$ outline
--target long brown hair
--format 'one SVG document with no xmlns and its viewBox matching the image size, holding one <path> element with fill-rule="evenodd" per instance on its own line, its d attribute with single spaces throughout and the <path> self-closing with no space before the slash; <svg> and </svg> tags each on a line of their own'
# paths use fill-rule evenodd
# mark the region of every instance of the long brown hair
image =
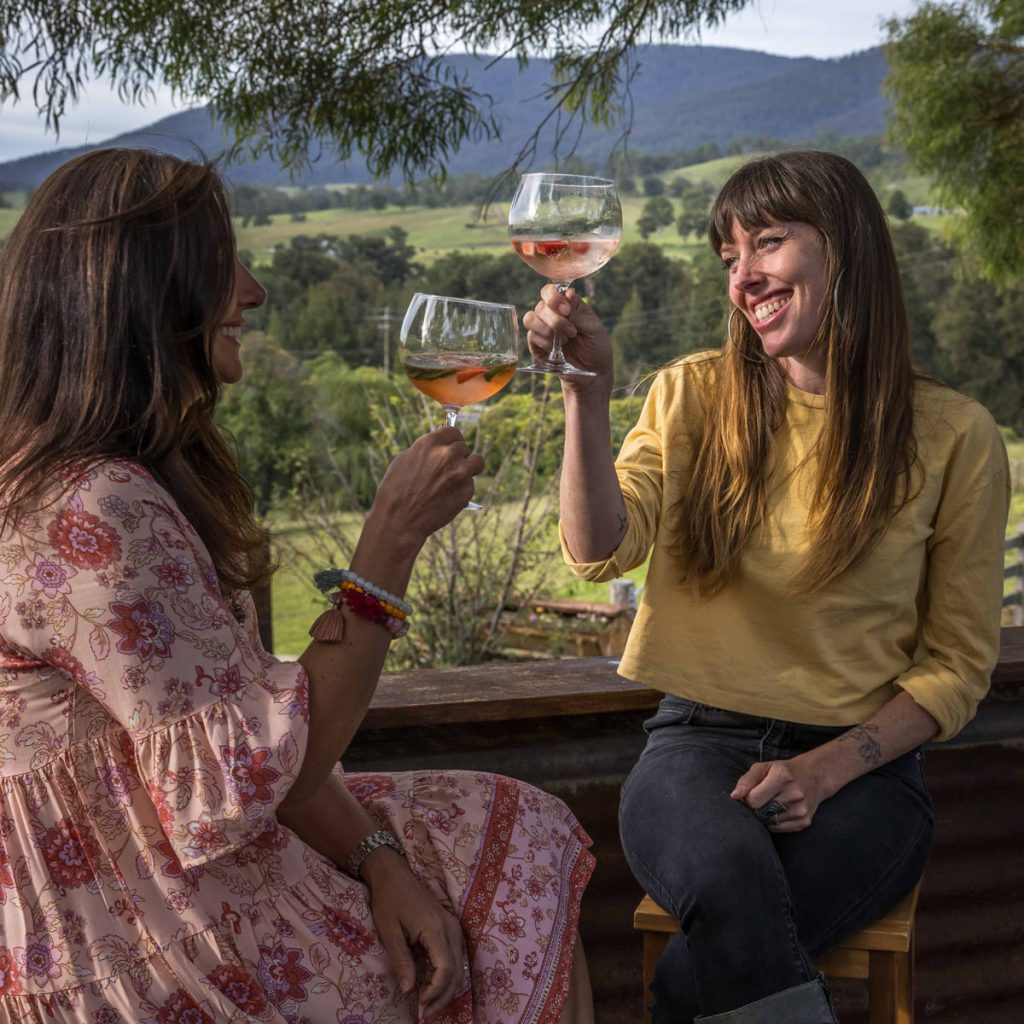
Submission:
<svg viewBox="0 0 1024 1024">
<path fill-rule="evenodd" d="M 814 342 L 826 352 L 826 413 L 818 450 L 819 475 L 811 507 L 813 541 L 801 571 L 792 582 L 798 593 L 820 589 L 862 558 L 878 541 L 895 511 L 907 500 L 916 452 L 913 435 L 912 397 L 915 375 L 910 356 L 909 329 L 898 269 L 883 211 L 868 182 L 851 161 L 827 152 L 799 151 L 751 161 L 734 173 L 720 192 L 710 214 L 709 241 L 716 254 L 731 241 L 734 221 L 750 232 L 774 223 L 801 222 L 815 227 L 823 244 L 830 297 Z M 743 315 L 730 316 L 728 340 L 709 384 L 708 417 L 703 435 L 697 439 L 693 483 L 677 509 L 685 578 L 707 594 L 719 592 L 735 575 L 743 546 L 766 515 L 767 479 L 776 434 L 786 417 L 787 389 L 779 364 L 764 355 L 758 335 Z"/>
<path fill-rule="evenodd" d="M 78 157 L 53 172 L 32 197 L 0 255 L 0 528 L 7 529 L 19 516 L 53 500 L 58 479 L 105 458 L 127 458 L 144 466 L 169 490 L 206 545 L 224 589 L 249 586 L 264 576 L 265 533 L 254 520 L 252 495 L 238 471 L 234 454 L 212 418 L 220 387 L 211 364 L 212 341 L 232 302 L 235 249 L 227 197 L 214 166 L 141 149 L 104 149 Z"/>
</svg>

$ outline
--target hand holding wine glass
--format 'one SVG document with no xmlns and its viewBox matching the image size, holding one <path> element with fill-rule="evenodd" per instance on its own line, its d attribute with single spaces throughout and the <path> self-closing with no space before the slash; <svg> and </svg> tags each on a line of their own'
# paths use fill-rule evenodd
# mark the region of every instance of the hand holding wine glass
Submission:
<svg viewBox="0 0 1024 1024">
<path fill-rule="evenodd" d="M 512 377 L 518 360 L 519 330 L 516 309 L 510 305 L 416 293 L 411 300 L 400 331 L 400 358 L 405 374 L 417 389 L 443 406 L 448 427 L 455 427 L 459 411 L 463 406 L 485 400 L 503 388 Z M 472 501 L 466 508 L 481 508 Z"/>
<path fill-rule="evenodd" d="M 614 254 L 621 239 L 621 207 L 615 183 L 607 179 L 573 175 L 534 173 L 522 177 L 509 212 L 509 236 L 515 251 L 532 269 L 545 276 L 564 294 L 576 280 L 600 269 Z M 547 358 L 536 360 L 522 370 L 572 376 L 593 376 L 593 372 L 579 368 L 567 360 L 562 351 L 563 338 L 556 334 Z"/>
</svg>

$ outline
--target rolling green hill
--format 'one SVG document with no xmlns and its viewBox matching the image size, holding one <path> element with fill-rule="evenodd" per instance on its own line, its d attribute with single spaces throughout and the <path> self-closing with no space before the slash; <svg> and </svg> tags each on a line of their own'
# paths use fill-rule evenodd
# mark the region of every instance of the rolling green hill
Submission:
<svg viewBox="0 0 1024 1024">
<path fill-rule="evenodd" d="M 418 261 L 428 265 L 444 253 L 457 249 L 469 252 L 478 251 L 497 255 L 507 251 L 507 200 L 492 203 L 481 220 L 478 209 L 472 205 L 452 207 L 386 207 L 380 210 L 331 209 L 306 213 L 305 220 L 295 221 L 287 213 L 272 216 L 268 225 L 242 227 L 241 221 L 235 221 L 239 249 L 252 254 L 254 266 L 269 264 L 275 245 L 287 245 L 297 235 L 385 235 L 390 226 L 398 224 L 408 233 L 409 243 L 416 247 Z M 739 164 L 751 158 L 749 154 L 726 157 L 666 171 L 657 176 L 667 183 L 679 175 L 696 182 L 707 181 L 718 187 Z M 884 201 L 886 190 L 901 188 L 913 205 L 929 204 L 930 180 L 922 176 L 907 174 L 877 183 Z M 674 226 L 661 229 L 650 238 L 673 257 L 688 258 L 705 244 L 703 240 L 679 237 Z M 641 240 L 636 224 L 646 200 L 633 196 L 623 198 L 624 243 Z M 19 217 L 26 193 L 9 191 L 3 195 L 14 207 L 0 210 L 0 240 L 5 238 Z M 932 217 L 919 219 L 930 230 L 939 230 L 946 218 Z"/>
<path fill-rule="evenodd" d="M 632 81 L 629 109 L 610 126 L 586 126 L 580 135 L 575 152 L 598 168 L 621 143 L 625 130 L 633 152 L 670 153 L 713 142 L 723 146 L 736 139 L 768 135 L 794 143 L 828 131 L 845 138 L 877 134 L 884 129 L 885 103 L 880 86 L 888 70 L 880 47 L 838 59 L 790 58 L 752 51 L 706 46 L 650 45 L 637 48 L 638 71 Z M 494 175 L 511 165 L 524 142 L 548 112 L 543 96 L 551 75 L 550 62 L 537 58 L 521 69 L 515 60 L 453 55 L 449 59 L 454 71 L 472 84 L 485 108 L 489 105 L 501 127 L 501 140 L 466 140 L 447 165 L 449 173 Z M 100 145 L 148 146 L 194 156 L 197 147 L 211 157 L 225 148 L 227 133 L 205 108 L 179 112 L 146 128 L 104 141 Z M 0 182 L 34 186 L 68 158 L 96 147 L 86 146 L 0 163 Z M 367 182 L 372 179 L 361 160 L 339 162 L 326 155 L 301 176 L 300 183 Z M 237 183 L 292 184 L 289 174 L 266 158 L 231 165 L 228 175 Z M 554 139 L 548 131 L 540 137 L 537 154 L 554 153 Z"/>
</svg>

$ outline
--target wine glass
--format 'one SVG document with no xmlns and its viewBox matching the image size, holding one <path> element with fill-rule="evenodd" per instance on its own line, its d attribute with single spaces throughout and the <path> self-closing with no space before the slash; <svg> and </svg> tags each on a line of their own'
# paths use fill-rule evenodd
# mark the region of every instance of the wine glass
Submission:
<svg viewBox="0 0 1024 1024">
<path fill-rule="evenodd" d="M 455 426 L 462 406 L 485 400 L 503 388 L 512 377 L 518 360 L 519 323 L 515 306 L 419 293 L 411 299 L 401 327 L 399 357 L 405 373 L 415 388 L 444 407 L 446 426 Z M 480 504 L 469 502 L 467 509 L 480 509 Z"/>
<path fill-rule="evenodd" d="M 550 280 L 563 293 L 578 279 L 595 272 L 611 259 L 620 242 L 622 220 L 620 203 L 615 182 L 608 179 L 564 174 L 530 173 L 522 176 L 509 211 L 509 237 L 515 251 L 533 269 Z M 566 360 L 562 350 L 563 338 L 555 333 L 548 356 L 520 369 L 525 371 L 594 377 L 592 372 L 578 368 Z"/>
</svg>

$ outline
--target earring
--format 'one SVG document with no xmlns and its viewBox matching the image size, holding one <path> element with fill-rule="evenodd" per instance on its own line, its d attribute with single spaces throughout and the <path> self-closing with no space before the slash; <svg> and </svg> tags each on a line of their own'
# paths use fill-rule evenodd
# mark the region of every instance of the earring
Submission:
<svg viewBox="0 0 1024 1024">
<path fill-rule="evenodd" d="M 840 268 L 835 281 L 833 291 L 833 313 L 837 324 L 843 333 L 846 334 L 846 326 L 840 313 L 839 300 L 839 286 L 846 268 Z"/>
<path fill-rule="evenodd" d="M 846 268 L 840 268 L 839 272 L 836 277 L 833 292 L 833 306 L 838 317 L 839 301 L 838 296 L 839 286 Z"/>
<path fill-rule="evenodd" d="M 733 342 L 733 320 L 735 315 L 739 312 L 737 306 L 732 306 L 729 313 L 727 327 L 728 340 Z"/>
<path fill-rule="evenodd" d="M 766 359 L 762 350 L 758 349 L 758 356 L 752 356 L 745 352 L 739 343 L 738 344 L 733 334 L 733 318 L 739 311 L 738 307 L 732 306 L 729 315 L 727 324 L 728 338 L 728 342 L 731 343 L 741 357 L 749 362 L 761 365 L 765 363 Z"/>
</svg>

